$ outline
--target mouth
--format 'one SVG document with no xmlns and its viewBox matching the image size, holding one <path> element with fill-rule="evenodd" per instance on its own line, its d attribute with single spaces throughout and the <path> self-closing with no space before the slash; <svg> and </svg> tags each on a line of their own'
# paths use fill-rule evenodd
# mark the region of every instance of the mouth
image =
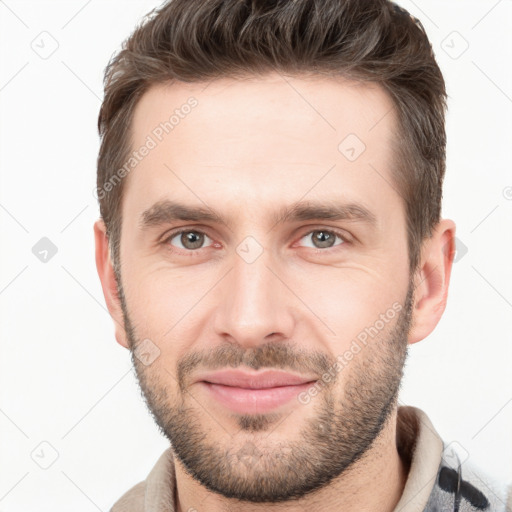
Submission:
<svg viewBox="0 0 512 512">
<path fill-rule="evenodd" d="M 316 376 L 301 375 L 282 371 L 271 370 L 255 372 L 248 372 L 240 370 L 223 370 L 221 371 L 200 374 L 196 380 L 220 385 L 250 389 L 260 389 L 298 385 L 317 380 Z"/>
<path fill-rule="evenodd" d="M 274 387 L 260 388 L 244 388 L 224 385 L 203 381 L 199 384 L 203 385 L 208 394 L 219 403 L 235 412 L 242 413 L 264 413 L 280 407 L 298 397 L 300 393 L 306 391 L 309 387 L 313 385 L 314 381 L 300 384 Z"/>
<path fill-rule="evenodd" d="M 217 372 L 197 381 L 207 395 L 218 403 L 234 412 L 243 413 L 265 413 L 284 405 L 288 403 L 312 386 L 317 379 L 305 376 L 276 371 L 253 373 L 246 373 L 238 371 L 228 370 L 221 372 Z"/>
</svg>

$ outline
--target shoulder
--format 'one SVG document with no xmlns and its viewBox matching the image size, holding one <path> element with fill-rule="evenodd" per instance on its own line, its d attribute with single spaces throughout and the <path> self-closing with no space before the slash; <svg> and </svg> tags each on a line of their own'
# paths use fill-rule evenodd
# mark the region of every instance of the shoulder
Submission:
<svg viewBox="0 0 512 512">
<path fill-rule="evenodd" d="M 165 512 L 172 512 L 172 505 L 174 501 L 175 476 L 174 467 L 174 461 L 171 448 L 169 446 L 159 458 L 153 467 L 145 480 L 138 483 L 128 490 L 112 507 L 109 512 L 143 512 L 147 509 L 164 511 L 158 504 L 166 503 Z"/>
<path fill-rule="evenodd" d="M 110 510 L 110 512 L 144 512 L 144 504 L 145 496 L 146 482 L 142 481 L 137 484 L 127 491 L 122 497 L 117 500 Z"/>
<path fill-rule="evenodd" d="M 512 512 L 512 483 L 496 479 L 483 469 L 476 466 L 467 458 L 467 453 L 453 447 L 459 443 L 452 443 L 444 446 L 443 455 L 434 489 L 430 498 L 429 504 L 433 507 L 426 510 L 458 510 L 462 512 L 478 510 L 497 512 Z"/>
</svg>

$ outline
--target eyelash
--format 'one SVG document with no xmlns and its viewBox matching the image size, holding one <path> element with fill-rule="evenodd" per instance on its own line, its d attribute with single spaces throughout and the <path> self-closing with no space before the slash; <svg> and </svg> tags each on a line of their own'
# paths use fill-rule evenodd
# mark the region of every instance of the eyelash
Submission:
<svg viewBox="0 0 512 512">
<path fill-rule="evenodd" d="M 320 227 L 301 234 L 300 240 L 306 236 L 318 231 L 322 231 L 333 234 L 341 239 L 342 243 L 332 247 L 323 249 L 317 248 L 307 247 L 307 249 L 313 250 L 315 254 L 326 253 L 330 253 L 330 251 L 350 243 L 350 240 L 345 233 L 333 228 L 324 228 Z M 193 250 L 182 249 L 177 247 L 171 246 L 170 241 L 175 237 L 183 233 L 192 232 L 207 236 L 211 239 L 207 233 L 201 230 L 192 228 L 188 228 L 186 229 L 180 229 L 172 232 L 164 237 L 161 243 L 168 248 L 172 247 L 171 251 L 179 250 L 180 251 L 185 251 L 191 255 L 195 256 L 199 255 L 202 248 L 200 248 Z"/>
</svg>

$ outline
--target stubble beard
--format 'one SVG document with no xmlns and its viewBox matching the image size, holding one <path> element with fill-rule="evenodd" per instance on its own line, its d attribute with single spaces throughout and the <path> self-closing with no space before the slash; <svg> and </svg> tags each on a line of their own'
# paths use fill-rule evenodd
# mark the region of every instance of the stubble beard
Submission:
<svg viewBox="0 0 512 512">
<path fill-rule="evenodd" d="M 315 407 L 315 413 L 300 420 L 301 405 L 295 407 L 292 413 L 246 414 L 233 414 L 224 428 L 208 412 L 208 404 L 201 404 L 189 392 L 185 383 L 187 375 L 193 368 L 206 361 L 192 354 L 178 363 L 177 370 L 154 364 L 146 367 L 133 353 L 142 339 L 137 336 L 128 311 L 124 295 L 118 278 L 119 296 L 123 311 L 126 332 L 130 343 L 132 358 L 143 397 L 158 427 L 170 442 L 175 456 L 190 476 L 208 489 L 225 497 L 253 503 L 275 503 L 298 499 L 323 487 L 334 479 L 347 472 L 365 455 L 388 422 L 396 407 L 408 349 L 407 339 L 411 325 L 413 298 L 413 287 L 411 282 L 402 308 L 394 325 L 362 349 L 342 371 L 346 375 L 343 390 L 335 385 L 338 379 L 326 384 L 306 407 Z M 209 362 L 224 361 L 234 367 L 242 365 L 252 368 L 289 368 L 291 360 L 295 369 L 307 369 L 319 376 L 334 365 L 336 358 L 320 353 L 308 354 L 307 359 L 285 344 L 266 344 L 250 350 L 231 344 L 213 351 Z M 284 438 L 275 431 L 279 424 L 287 421 L 302 425 L 296 436 Z M 238 424 L 238 432 L 230 436 L 226 431 L 233 431 L 232 419 Z M 165 382 L 178 381 L 178 389 L 166 387 Z M 214 438 L 210 433 L 212 429 L 220 431 Z"/>
</svg>

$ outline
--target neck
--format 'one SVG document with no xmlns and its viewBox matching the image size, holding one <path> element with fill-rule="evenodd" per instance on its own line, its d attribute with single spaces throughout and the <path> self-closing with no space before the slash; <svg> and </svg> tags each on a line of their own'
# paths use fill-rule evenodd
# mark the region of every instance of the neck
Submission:
<svg viewBox="0 0 512 512">
<path fill-rule="evenodd" d="M 175 512 L 197 511 L 220 512 L 236 511 L 251 512 L 273 511 L 278 512 L 332 512 L 339 511 L 342 504 L 344 512 L 359 512 L 363 510 L 385 512 L 393 512 L 401 496 L 408 476 L 408 464 L 402 460 L 397 449 L 396 436 L 396 422 L 397 412 L 396 407 L 383 430 L 369 449 L 360 460 L 355 463 L 345 472 L 334 479 L 322 488 L 299 499 L 282 503 L 251 503 L 228 499 L 205 488 L 187 473 L 175 456 L 176 485 L 175 490 Z"/>
</svg>

